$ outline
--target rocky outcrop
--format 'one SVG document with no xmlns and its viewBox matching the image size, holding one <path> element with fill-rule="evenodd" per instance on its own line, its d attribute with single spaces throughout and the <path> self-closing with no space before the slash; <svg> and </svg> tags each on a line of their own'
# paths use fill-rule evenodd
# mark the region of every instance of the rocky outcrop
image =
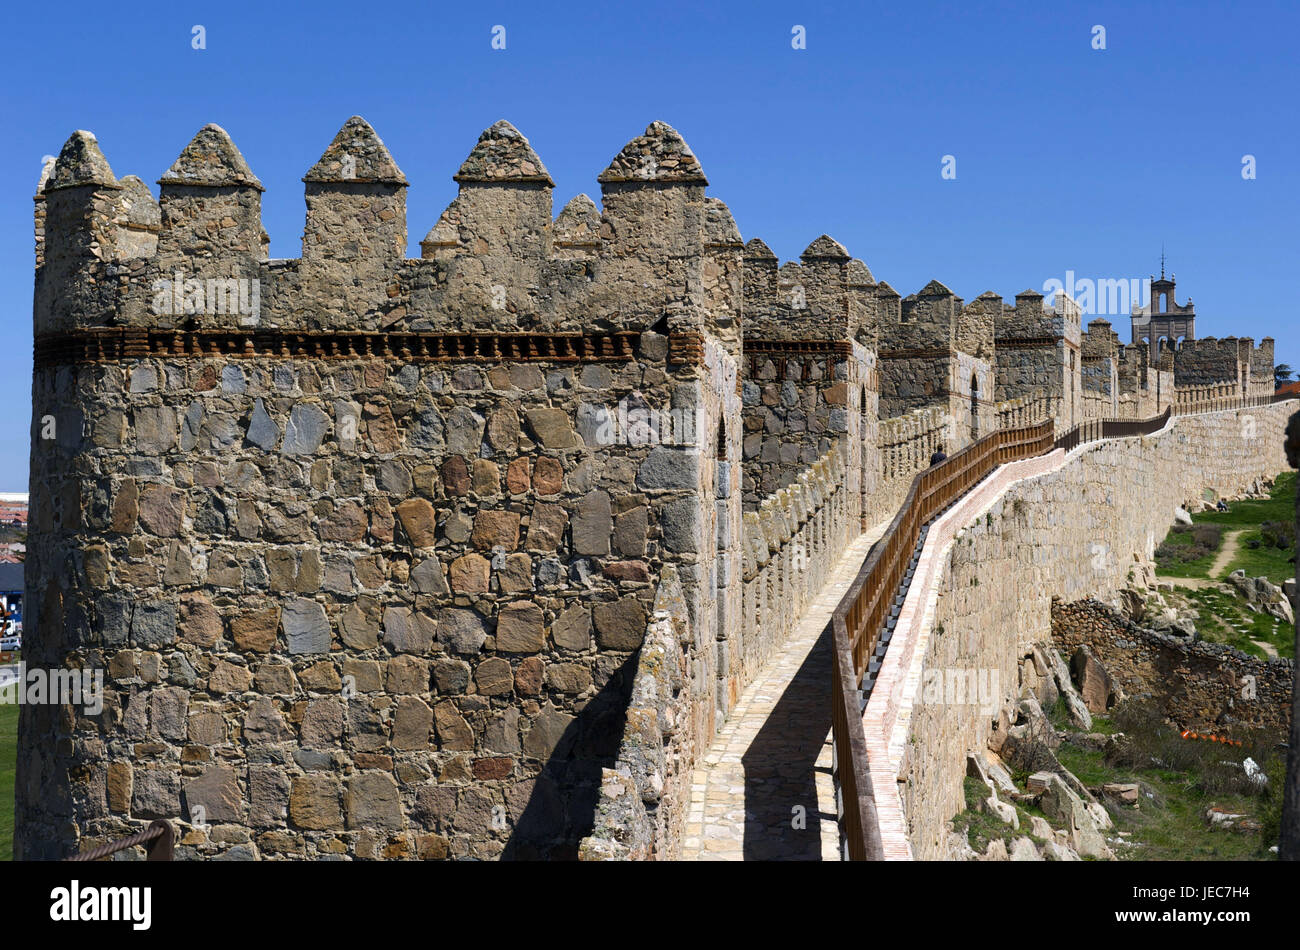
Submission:
<svg viewBox="0 0 1300 950">
<path fill-rule="evenodd" d="M 1104 714 L 1122 699 L 1122 694 L 1110 675 L 1085 643 L 1075 651 L 1071 661 L 1071 671 L 1073 678 L 1079 689 L 1079 694 L 1090 713 Z"/>
<path fill-rule="evenodd" d="M 1063 824 L 1071 846 L 1079 855 L 1110 860 L 1114 858 L 1114 854 L 1107 845 L 1101 831 L 1111 826 L 1103 808 L 1085 802 L 1060 774 L 1048 772 L 1031 775 L 1028 781 L 1029 790 L 1040 794 L 1040 806 L 1049 817 L 1056 819 Z"/>
<path fill-rule="evenodd" d="M 1265 577 L 1248 578 L 1244 570 L 1233 571 L 1229 578 L 1229 583 L 1243 595 L 1253 610 L 1266 613 L 1289 624 L 1295 624 L 1295 614 L 1291 603 L 1281 587 L 1273 584 Z"/>
</svg>

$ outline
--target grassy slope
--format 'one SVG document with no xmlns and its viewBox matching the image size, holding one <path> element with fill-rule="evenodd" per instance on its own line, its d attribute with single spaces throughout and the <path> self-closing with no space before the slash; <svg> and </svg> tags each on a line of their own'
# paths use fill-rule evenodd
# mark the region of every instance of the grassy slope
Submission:
<svg viewBox="0 0 1300 950">
<path fill-rule="evenodd" d="M 1250 541 L 1262 539 L 1258 527 L 1266 521 L 1291 522 L 1296 518 L 1296 472 L 1286 472 L 1279 476 L 1269 499 L 1231 502 L 1229 512 L 1206 512 L 1193 515 L 1195 524 L 1209 524 L 1221 526 L 1226 530 L 1245 530 L 1240 539 L 1240 552 L 1230 563 L 1226 574 L 1243 568 L 1250 577 L 1266 576 L 1277 585 L 1295 576 L 1294 551 L 1263 547 L 1251 551 Z M 1179 576 L 1208 576 L 1202 574 L 1184 574 Z M 1207 571 L 1212 557 L 1204 564 Z"/>
<path fill-rule="evenodd" d="M 1271 860 L 1276 857 L 1267 851 L 1271 843 L 1258 833 L 1247 834 L 1211 828 L 1204 815 L 1211 806 L 1217 805 L 1231 811 L 1254 816 L 1260 813 L 1260 799 L 1245 795 L 1220 793 L 1212 796 L 1199 789 L 1194 773 L 1161 768 L 1127 769 L 1108 765 L 1102 752 L 1063 744 L 1058 751 L 1058 760 L 1088 786 L 1095 787 L 1105 783 L 1139 783 L 1143 791 L 1138 808 L 1112 806 L 1107 808 L 1116 828 L 1105 833 L 1107 838 L 1115 837 L 1118 831 L 1128 832 L 1128 840 L 1136 846 L 1116 848 L 1117 856 L 1130 860 Z M 1226 751 L 1225 758 L 1233 757 L 1232 751 Z"/>
<path fill-rule="evenodd" d="M 19 706 L 14 702 L 0 703 L 0 860 L 11 860 L 13 848 L 14 810 L 17 734 Z M 13 686 L 5 692 L 12 694 Z"/>
<path fill-rule="evenodd" d="M 1268 848 L 1275 843 L 1279 804 L 1277 797 L 1206 790 L 1215 786 L 1207 766 L 1221 759 L 1242 760 L 1247 751 L 1208 743 L 1185 746 L 1187 754 L 1180 757 L 1179 768 L 1127 767 L 1111 764 L 1104 753 L 1063 743 L 1056 752 L 1059 762 L 1093 790 L 1107 783 L 1139 783 L 1142 792 L 1137 809 L 1105 802 L 1115 827 L 1103 833 L 1120 860 L 1276 860 Z M 973 849 L 983 854 L 990 840 L 1001 837 L 1008 845 L 1017 836 L 1028 835 L 1029 815 L 1047 818 L 1039 808 L 1016 805 L 1021 827 L 1017 833 L 992 815 L 979 813 L 980 802 L 990 793 L 978 779 L 965 779 L 967 810 L 953 819 L 954 830 L 966 832 Z M 1258 832 L 1245 833 L 1211 828 L 1205 816 L 1210 807 L 1215 806 L 1254 817 L 1264 826 Z M 1282 787 L 1281 759 L 1256 753 L 1268 764 L 1273 788 Z M 1094 732 L 1112 734 L 1116 729 L 1108 717 L 1094 716 Z M 1067 724 L 1059 703 L 1051 718 L 1056 726 L 1078 732 Z M 1166 741 L 1193 743 L 1197 740 L 1175 740 L 1170 736 Z M 1023 785 L 1025 776 L 1016 774 L 1017 783 Z M 1123 831 L 1125 844 L 1115 843 Z"/>
<path fill-rule="evenodd" d="M 1160 576 L 1172 578 L 1198 578 L 1222 581 L 1235 570 L 1244 569 L 1249 577 L 1265 576 L 1278 585 L 1295 575 L 1294 552 L 1265 546 L 1252 550 L 1249 542 L 1263 538 L 1258 527 L 1266 521 L 1290 521 L 1295 518 L 1296 472 L 1287 472 L 1279 476 L 1269 499 L 1231 502 L 1229 512 L 1206 512 L 1193 515 L 1194 523 L 1219 526 L 1226 532 L 1241 531 L 1238 552 L 1220 577 L 1210 578 L 1210 570 L 1218 551 L 1178 565 L 1164 560 L 1159 565 Z M 1269 654 L 1253 641 L 1267 641 L 1280 656 L 1295 658 L 1294 627 L 1247 609 L 1243 598 L 1208 588 L 1197 590 L 1183 589 L 1178 592 L 1202 613 L 1196 628 L 1206 640 L 1230 645 L 1251 655 L 1265 658 Z M 1171 534 L 1164 543 L 1175 547 L 1192 545 L 1191 533 Z"/>
<path fill-rule="evenodd" d="M 1176 560 L 1157 557 L 1160 575 L 1175 578 L 1207 578 L 1218 553 L 1218 547 L 1201 556 L 1185 560 Z M 1166 538 L 1163 543 L 1172 548 L 1192 548 L 1194 543 L 1193 534 L 1172 532 Z"/>
<path fill-rule="evenodd" d="M 1166 601 L 1178 607 L 1180 597 L 1185 597 L 1188 605 L 1198 610 L 1200 616 L 1195 625 L 1202 638 L 1210 642 L 1226 644 L 1252 656 L 1267 660 L 1270 654 L 1255 641 L 1271 644 L 1278 656 L 1293 658 L 1295 653 L 1294 627 L 1267 614 L 1254 612 L 1245 606 L 1245 600 L 1238 594 L 1226 594 L 1214 588 L 1192 590 L 1185 589 L 1176 594 L 1165 594 Z"/>
</svg>

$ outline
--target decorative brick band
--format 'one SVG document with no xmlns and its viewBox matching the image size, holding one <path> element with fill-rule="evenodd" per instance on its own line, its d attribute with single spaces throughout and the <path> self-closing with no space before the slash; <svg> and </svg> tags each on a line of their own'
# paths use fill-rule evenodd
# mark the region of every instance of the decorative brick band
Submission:
<svg viewBox="0 0 1300 950">
<path fill-rule="evenodd" d="M 1078 351 L 1080 349 L 1079 345 L 1060 336 L 1043 336 L 1045 337 L 1022 338 L 1001 338 L 995 339 L 995 349 L 1031 349 L 1053 347 L 1064 343 L 1067 348 Z"/>
<path fill-rule="evenodd" d="M 930 348 L 911 348 L 892 350 L 883 350 L 879 352 L 878 359 L 882 361 L 908 359 L 950 359 L 956 351 L 945 348 L 932 347 Z"/>
<path fill-rule="evenodd" d="M 673 364 L 700 364 L 703 360 L 703 350 L 704 340 L 701 334 L 691 331 L 674 331 L 669 333 L 669 344 L 668 363 Z"/>
<path fill-rule="evenodd" d="M 299 358 L 304 359 L 388 359 L 408 361 L 458 361 L 481 362 L 518 361 L 570 362 L 589 361 L 625 361 L 635 359 L 639 334 L 630 331 L 605 334 L 556 333 L 322 332 L 297 332 L 277 330 L 162 330 L 142 328 L 96 328 L 38 337 L 33 348 L 35 367 L 91 362 L 106 362 L 153 357 Z"/>
<path fill-rule="evenodd" d="M 844 340 L 793 340 L 745 338 L 743 346 L 750 363 L 750 378 L 759 377 L 759 360 L 765 357 L 772 360 L 776 366 L 778 377 L 782 379 L 786 378 L 787 359 L 805 356 L 826 356 L 825 375 L 826 380 L 833 380 L 834 362 L 852 358 L 852 343 Z M 879 390 L 878 375 L 873 369 L 863 383 L 874 392 Z M 811 378 L 808 362 L 804 362 L 800 382 L 808 382 Z"/>
<path fill-rule="evenodd" d="M 778 340 L 747 338 L 743 342 L 745 352 L 791 355 L 822 354 L 834 355 L 847 358 L 852 355 L 852 345 L 849 341 L 839 340 Z"/>
</svg>

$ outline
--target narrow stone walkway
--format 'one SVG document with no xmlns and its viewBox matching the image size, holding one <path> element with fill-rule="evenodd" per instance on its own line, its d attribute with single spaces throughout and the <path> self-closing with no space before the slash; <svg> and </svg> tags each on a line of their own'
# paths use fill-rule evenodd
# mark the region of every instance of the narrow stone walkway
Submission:
<svg viewBox="0 0 1300 950">
<path fill-rule="evenodd" d="M 850 544 L 789 638 L 743 693 L 693 776 L 682 857 L 687 860 L 839 860 L 839 843 L 832 775 L 831 712 L 831 649 L 829 636 L 823 636 L 835 608 L 873 545 L 888 525 L 880 524 Z"/>
</svg>

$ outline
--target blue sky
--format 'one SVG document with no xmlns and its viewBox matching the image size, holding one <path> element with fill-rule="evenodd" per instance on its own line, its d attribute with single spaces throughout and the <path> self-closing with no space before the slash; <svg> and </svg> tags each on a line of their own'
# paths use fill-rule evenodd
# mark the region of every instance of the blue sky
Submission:
<svg viewBox="0 0 1300 950">
<path fill-rule="evenodd" d="M 1199 335 L 1276 337 L 1279 361 L 1300 365 L 1300 335 L 1286 278 L 1297 258 L 1300 203 L 1295 95 L 1300 79 L 1293 47 L 1300 16 L 1293 4 L 1125 3 L 895 3 L 881 5 L 751 2 L 715 7 L 665 0 L 652 4 L 387 4 L 374 8 L 325 0 L 306 6 L 284 3 L 11 5 L 0 46 L 9 146 L 0 152 L 3 350 L 0 354 L 0 491 L 26 488 L 31 364 L 32 201 L 42 155 L 54 154 L 74 128 L 94 131 L 115 172 L 154 182 L 206 121 L 225 126 L 266 188 L 263 214 L 273 257 L 299 256 L 304 210 L 301 178 L 350 114 L 363 114 L 377 130 L 407 175 L 410 252 L 457 191 L 451 177 L 482 129 L 505 117 L 529 137 L 556 181 L 555 210 L 579 191 L 600 198 L 595 178 L 624 143 L 659 118 L 678 128 L 700 159 L 716 196 L 729 203 L 744 238 L 761 237 L 785 260 L 828 232 L 905 296 L 935 277 L 969 300 L 987 289 L 1008 296 L 1055 278 L 1144 278 L 1157 268 L 1164 243 L 1180 296 L 1196 302 Z M 492 28 L 505 26 L 506 49 L 492 50 Z M 945 154 L 956 158 L 956 179 L 940 176 Z M 1242 179 L 1244 155 L 1255 156 L 1257 178 Z M 206 30 L 206 50 L 190 46 L 195 24 Z M 805 27 L 806 49 L 791 48 L 794 26 Z M 1092 48 L 1096 25 L 1104 26 L 1106 50 Z M 1127 319 L 1112 318 L 1127 342 Z"/>
</svg>

